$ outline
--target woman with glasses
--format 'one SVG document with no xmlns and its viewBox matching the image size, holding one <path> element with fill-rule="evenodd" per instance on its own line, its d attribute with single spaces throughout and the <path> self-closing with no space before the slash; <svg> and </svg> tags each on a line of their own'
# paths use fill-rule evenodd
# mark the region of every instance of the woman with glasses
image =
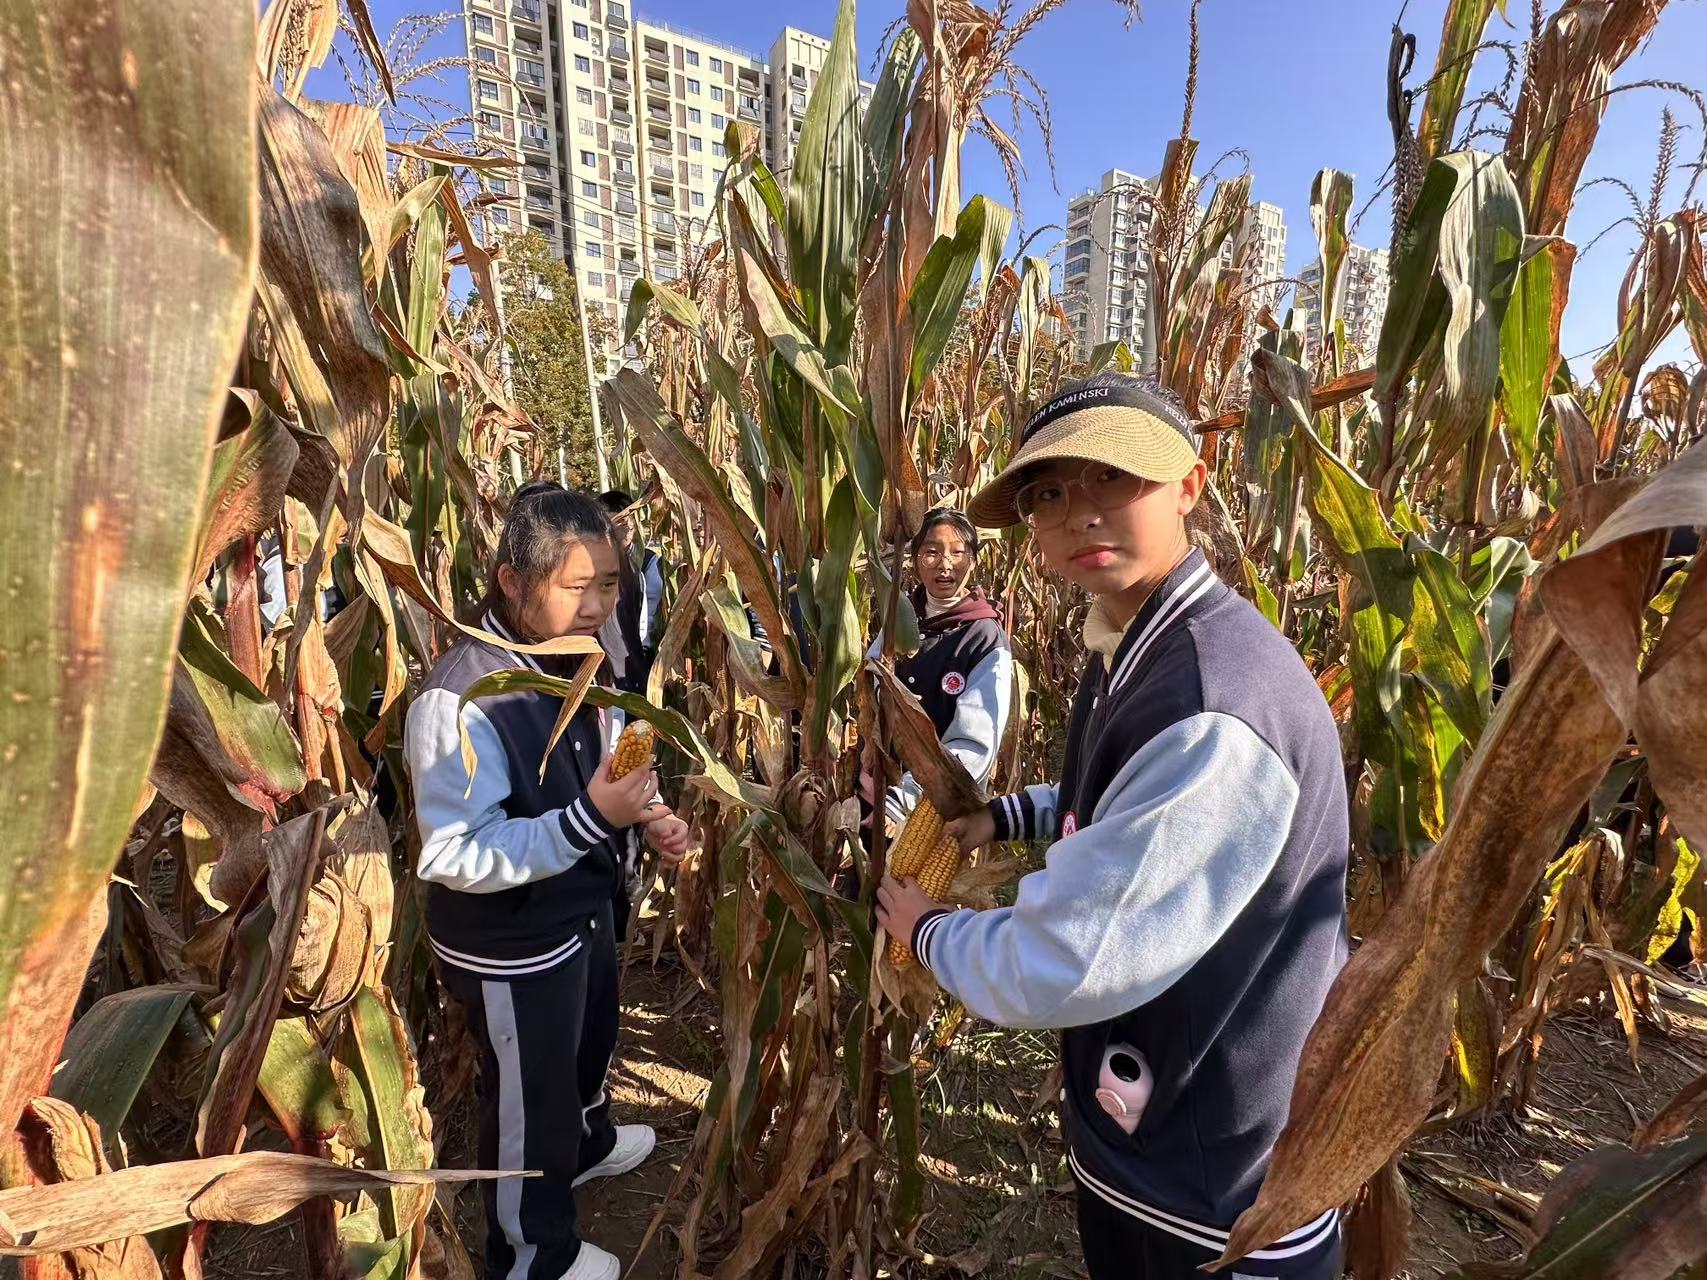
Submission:
<svg viewBox="0 0 1707 1280">
<path fill-rule="evenodd" d="M 911 545 L 916 584 L 911 599 L 920 624 L 921 646 L 912 656 L 896 658 L 896 673 L 929 713 L 944 747 L 961 761 L 976 782 L 983 786 L 994 766 L 1011 705 L 1012 661 L 1009 640 L 999 611 L 971 582 L 977 555 L 976 531 L 965 515 L 950 507 L 938 507 L 927 512 Z M 897 823 L 916 803 L 922 790 L 909 772 L 889 791 L 885 803 L 886 818 Z M 874 802 L 870 778 L 865 783 L 866 800 Z M 873 653 L 881 652 L 882 636 L 873 645 Z"/>
</svg>

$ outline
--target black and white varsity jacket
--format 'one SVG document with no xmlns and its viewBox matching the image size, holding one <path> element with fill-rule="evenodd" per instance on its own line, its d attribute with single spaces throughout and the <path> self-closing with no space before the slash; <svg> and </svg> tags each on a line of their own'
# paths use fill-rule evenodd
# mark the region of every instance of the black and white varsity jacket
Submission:
<svg viewBox="0 0 1707 1280">
<path fill-rule="evenodd" d="M 1160 586 L 1123 634 L 1111 662 L 1094 655 L 1075 698 L 1061 784 L 992 800 L 999 839 L 1058 837 L 1042 870 L 1023 877 L 1012 909 L 932 912 L 915 929 L 914 952 L 971 1011 L 1003 1026 L 1063 1029 L 1064 1123 L 1073 1171 L 1085 1188 L 1150 1225 L 1219 1252 L 1236 1217 L 1254 1201 L 1287 1113 L 1303 1042 L 1347 953 L 1344 894 L 1349 841 L 1346 793 L 1336 726 L 1315 681 L 1290 644 L 1194 552 Z M 1095 1099 L 1105 1052 L 1112 1044 L 1135 1047 L 1154 1072 L 1152 1091 L 1135 1132 L 1127 1134 Z M 1285 1275 L 1333 1248 L 1338 1223 L 1332 1212 L 1247 1258 L 1262 1275 Z"/>
<path fill-rule="evenodd" d="M 1001 613 L 980 590 L 972 590 L 950 610 L 929 618 L 924 589 L 917 588 L 912 601 L 920 622 L 921 642 L 918 651 L 895 662 L 895 673 L 929 713 L 944 748 L 965 766 L 975 782 L 983 786 L 993 770 L 1012 703 L 1013 664 L 1009 638 L 1003 626 Z M 886 795 L 886 815 L 897 822 L 914 807 L 923 791 L 909 771 Z M 882 653 L 883 638 L 879 633 L 870 650 L 873 656 Z"/>
<path fill-rule="evenodd" d="M 427 883 L 427 932 L 439 959 L 497 979 L 543 972 L 571 958 L 581 943 L 581 925 L 624 892 L 627 831 L 613 828 L 592 803 L 586 789 L 607 751 L 599 711 L 584 704 L 552 751 L 543 781 L 538 770 L 562 701 L 553 695 L 525 691 L 475 699 L 461 712 L 478 760 L 471 781 L 462 761 L 457 725 L 460 696 L 482 676 L 521 666 L 541 669 L 538 658 L 465 637 L 440 659 L 408 713 L 404 748 L 414 786 L 421 850 L 416 874 Z M 490 613 L 481 625 L 508 640 L 515 637 Z"/>
</svg>

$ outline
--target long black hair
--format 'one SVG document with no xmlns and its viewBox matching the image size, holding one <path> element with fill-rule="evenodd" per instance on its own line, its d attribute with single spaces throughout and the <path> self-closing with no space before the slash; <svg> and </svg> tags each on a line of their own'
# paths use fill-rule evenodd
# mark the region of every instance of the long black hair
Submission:
<svg viewBox="0 0 1707 1280">
<path fill-rule="evenodd" d="M 517 628 L 499 580 L 499 569 L 508 564 L 528 590 L 557 572 L 572 543 L 606 541 L 614 548 L 621 549 L 609 514 L 598 498 L 584 492 L 567 489 L 554 482 L 540 480 L 523 485 L 514 493 L 495 554 L 490 566 L 488 587 L 479 607 L 482 616 L 491 609 L 512 631 Z"/>
</svg>

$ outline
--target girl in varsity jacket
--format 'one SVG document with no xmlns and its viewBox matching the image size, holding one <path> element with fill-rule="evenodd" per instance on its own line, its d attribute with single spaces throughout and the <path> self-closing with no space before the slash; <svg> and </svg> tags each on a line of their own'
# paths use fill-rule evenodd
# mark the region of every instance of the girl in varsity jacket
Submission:
<svg viewBox="0 0 1707 1280">
<path fill-rule="evenodd" d="M 913 655 L 896 658 L 896 674 L 920 700 L 947 751 L 959 759 L 977 783 L 984 784 L 993 769 L 1011 705 L 1012 663 L 1010 644 L 999 610 L 970 581 L 977 555 L 976 531 L 966 516 L 950 507 L 938 507 L 927 512 L 911 545 L 917 584 L 911 598 L 920 625 L 921 645 Z M 885 796 L 886 817 L 896 824 L 913 808 L 923 791 L 909 772 Z M 874 656 L 882 652 L 881 633 L 870 649 Z M 865 779 L 867 802 L 873 802 L 870 778 Z"/>
<path fill-rule="evenodd" d="M 946 911 L 909 882 L 886 879 L 879 892 L 879 917 L 971 1012 L 1005 1026 L 1062 1029 L 1064 1130 L 1079 1197 L 1081 1236 L 1091 1280 L 1187 1280 L 1223 1253 L 1233 1221 L 1254 1201 L 1286 1115 L 1304 1040 L 1346 955 L 1347 801 L 1335 723 L 1310 673 L 1285 638 L 1216 575 L 1187 537 L 1184 521 L 1206 483 L 1190 424 L 1167 394 L 1131 375 L 1103 374 L 1065 389 L 1027 422 L 1012 462 L 969 506 L 980 525 L 1027 523 L 1050 567 L 1091 592 L 1086 669 L 1073 702 L 1061 784 L 996 798 L 986 810 L 947 824 L 966 849 L 993 839 L 1054 838 L 1044 869 L 1022 877 L 1012 908 Z M 1332 1209 L 1231 1265 L 1232 1277 L 1337 1278 L 1341 1262 L 1337 1212 Z"/>
<path fill-rule="evenodd" d="M 488 1221 L 485 1275 L 506 1280 L 616 1280 L 617 1258 L 579 1237 L 573 1189 L 588 1179 L 625 1173 L 645 1160 L 656 1140 L 649 1126 L 611 1124 L 605 1082 L 616 1044 L 618 1013 L 616 942 L 626 913 L 625 869 L 628 829 L 639 827 L 667 867 L 677 863 L 688 843 L 687 825 L 656 801 L 656 776 L 644 769 L 615 782 L 609 777 L 610 726 L 592 706 L 583 705 L 547 758 L 546 751 L 562 699 L 529 691 L 477 698 L 459 712 L 478 759 L 472 778 L 463 765 L 458 735 L 459 701 L 469 686 L 494 671 L 522 666 L 564 676 L 579 659 L 556 659 L 464 637 L 439 659 L 408 715 L 405 740 L 422 846 L 417 871 L 427 888 L 427 932 L 445 985 L 463 1004 L 481 1052 L 479 1168 L 541 1171 L 544 1176 L 482 1183 Z M 506 642 L 536 644 L 567 635 L 594 636 L 617 604 L 619 546 L 607 512 L 590 496 L 540 482 L 517 491 L 501 538 L 479 627 Z"/>
</svg>

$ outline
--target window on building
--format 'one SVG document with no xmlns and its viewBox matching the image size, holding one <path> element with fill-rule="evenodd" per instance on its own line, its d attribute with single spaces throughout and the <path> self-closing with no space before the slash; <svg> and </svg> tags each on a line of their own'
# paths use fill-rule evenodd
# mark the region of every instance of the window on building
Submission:
<svg viewBox="0 0 1707 1280">
<path fill-rule="evenodd" d="M 543 85 L 544 81 L 544 66 L 542 62 L 519 59 L 518 64 L 518 76 L 525 82 Z"/>
<path fill-rule="evenodd" d="M 804 68 L 799 64 L 793 64 L 791 68 L 791 74 L 796 78 L 805 79 L 805 74 Z"/>
<path fill-rule="evenodd" d="M 696 163 L 689 166 L 689 172 L 690 180 L 697 181 L 703 181 L 705 174 L 705 168 L 703 164 Z"/>
<path fill-rule="evenodd" d="M 497 59 L 496 52 L 491 49 L 482 47 L 476 49 L 475 54 L 477 61 L 490 65 L 496 65 Z"/>
<path fill-rule="evenodd" d="M 492 210 L 490 215 L 495 226 L 507 227 L 510 223 L 510 215 L 508 211 L 500 208 Z"/>
<path fill-rule="evenodd" d="M 510 180 L 503 178 L 492 178 L 489 182 L 489 189 L 493 194 L 502 195 L 507 195 L 510 190 Z"/>
<path fill-rule="evenodd" d="M 711 124 L 714 129 L 720 132 L 724 130 L 726 123 L 726 118 L 720 114 L 713 113 L 711 117 Z"/>
<path fill-rule="evenodd" d="M 577 121 L 577 129 L 580 134 L 584 136 L 593 136 L 596 132 L 595 124 L 591 119 L 583 117 Z"/>
<path fill-rule="evenodd" d="M 804 113 L 807 108 L 807 102 L 805 93 L 796 92 L 792 94 L 792 105 L 795 112 L 800 113 Z"/>
<path fill-rule="evenodd" d="M 494 82 L 482 80 L 479 83 L 479 93 L 482 100 L 495 101 L 499 100 L 499 86 Z"/>
<path fill-rule="evenodd" d="M 726 149 L 723 143 L 714 141 L 712 144 L 712 154 L 717 157 L 724 157 L 726 154 Z"/>
<path fill-rule="evenodd" d="M 592 88 L 584 87 L 577 87 L 576 93 L 577 101 L 580 105 L 585 105 L 589 106 L 593 104 L 594 98 Z"/>
<path fill-rule="evenodd" d="M 575 38 L 585 40 L 589 38 L 589 29 L 588 24 L 577 22 L 572 24 L 572 30 Z"/>
<path fill-rule="evenodd" d="M 700 65 L 700 54 L 696 51 L 688 49 L 685 53 L 686 62 L 688 66 L 697 67 Z"/>
<path fill-rule="evenodd" d="M 691 202 L 694 207 L 704 207 L 706 203 L 706 199 L 704 193 L 695 191 L 691 193 Z"/>
<path fill-rule="evenodd" d="M 700 137 L 694 136 L 689 138 L 689 149 L 693 152 L 703 152 L 703 141 Z"/>
<path fill-rule="evenodd" d="M 698 79 L 689 78 L 686 82 L 688 92 L 691 94 L 699 94 L 702 88 L 701 83 Z"/>
<path fill-rule="evenodd" d="M 596 166 L 597 162 L 597 156 L 593 151 L 583 150 L 580 153 L 580 160 L 583 165 L 590 166 Z"/>
<path fill-rule="evenodd" d="M 482 112 L 479 117 L 483 127 L 495 131 L 501 129 L 502 119 L 497 113 L 489 112 Z"/>
<path fill-rule="evenodd" d="M 612 2 L 606 5 L 607 18 L 611 20 L 626 20 L 626 11 L 624 3 Z"/>
<path fill-rule="evenodd" d="M 702 123 L 702 111 L 698 108 L 687 108 L 687 118 L 689 123 L 694 124 Z"/>
<path fill-rule="evenodd" d="M 600 217 L 598 213 L 590 210 L 583 212 L 582 218 L 583 224 L 597 229 L 600 225 Z"/>
<path fill-rule="evenodd" d="M 598 272 L 589 272 L 587 278 L 589 287 L 594 288 L 599 288 L 603 287 L 604 281 L 604 277 L 602 273 Z"/>
<path fill-rule="evenodd" d="M 725 101 L 725 90 L 720 86 L 713 85 L 711 89 L 711 97 L 714 102 L 721 103 Z"/>
<path fill-rule="evenodd" d="M 583 247 L 588 257 L 593 258 L 602 258 L 602 245 L 598 242 L 587 241 Z"/>
<path fill-rule="evenodd" d="M 709 59 L 709 68 L 712 73 L 717 74 L 722 74 L 724 70 L 724 61 L 716 56 Z"/>
<path fill-rule="evenodd" d="M 485 15 L 474 15 L 474 28 L 477 34 L 488 35 L 494 34 L 494 23 L 492 17 Z"/>
<path fill-rule="evenodd" d="M 599 194 L 598 184 L 593 181 L 583 180 L 581 184 L 581 193 L 584 198 L 597 199 Z"/>
<path fill-rule="evenodd" d="M 740 105 L 742 109 L 754 112 L 758 112 L 760 108 L 760 101 L 757 97 L 743 93 L 740 97 Z"/>
<path fill-rule="evenodd" d="M 574 59 L 574 67 L 577 72 L 586 73 L 590 74 L 591 68 L 591 63 L 589 57 L 577 55 Z"/>
</svg>

